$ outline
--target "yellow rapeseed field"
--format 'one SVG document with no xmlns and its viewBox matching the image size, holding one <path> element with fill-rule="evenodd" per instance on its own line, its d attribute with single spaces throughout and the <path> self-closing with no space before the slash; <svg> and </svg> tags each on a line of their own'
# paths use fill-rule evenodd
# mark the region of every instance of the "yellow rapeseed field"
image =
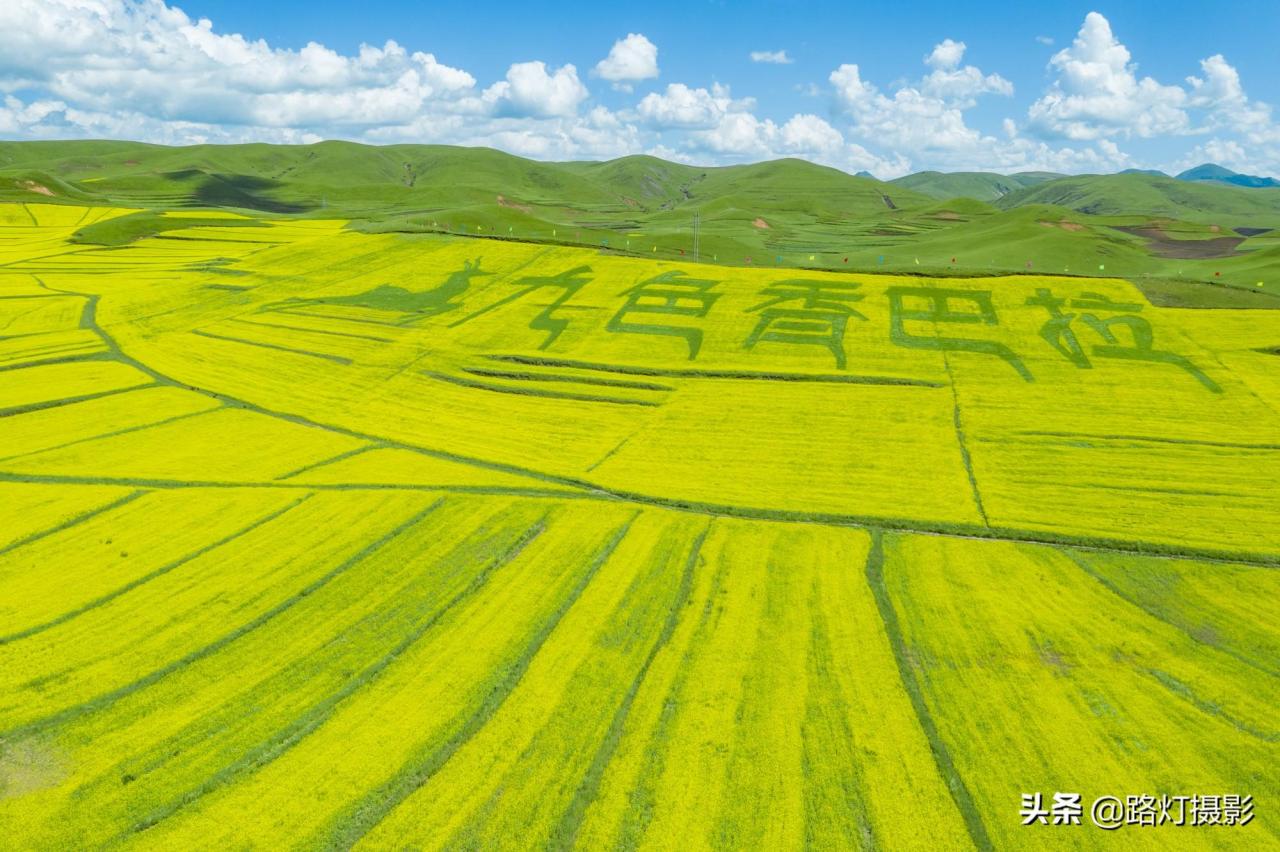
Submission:
<svg viewBox="0 0 1280 852">
<path fill-rule="evenodd" d="M 453 848 L 711 849 L 1269 848 L 1280 836 L 1280 357 L 1280 311 L 1159 309 L 1126 280 L 1041 276 L 941 279 L 698 265 L 496 240 L 354 233 L 337 220 L 276 220 L 242 228 L 207 220 L 113 248 L 72 241 L 76 229 L 130 210 L 0 203 L 0 849 Z M 1076 793 L 1085 801 L 1084 826 L 1024 825 L 1025 796 Z M 1140 825 L 1144 808 L 1179 795 L 1219 808 L 1216 825 Z M 1089 826 L 1089 802 L 1127 796 L 1135 823 L 1107 832 Z M 1252 796 L 1248 824 L 1224 825 L 1237 797 Z"/>
</svg>

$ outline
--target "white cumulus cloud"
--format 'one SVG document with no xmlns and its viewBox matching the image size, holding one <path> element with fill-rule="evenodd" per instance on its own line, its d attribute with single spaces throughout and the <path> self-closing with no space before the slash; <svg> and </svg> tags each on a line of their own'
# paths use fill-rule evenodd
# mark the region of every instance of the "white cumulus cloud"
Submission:
<svg viewBox="0 0 1280 852">
<path fill-rule="evenodd" d="M 935 46 L 923 61 L 932 71 L 917 83 L 902 85 L 888 95 L 863 78 L 858 64 L 844 63 L 829 75 L 838 108 L 850 117 L 857 135 L 909 152 L 943 151 L 973 148 L 981 143 L 982 135 L 965 123 L 963 112 L 975 105 L 977 97 L 986 94 L 1012 95 L 1012 85 L 998 74 L 985 74 L 974 65 L 961 66 L 966 47 L 965 43 L 947 39 Z"/>
<path fill-rule="evenodd" d="M 824 119 L 812 114 L 797 114 L 783 125 L 780 132 L 783 147 L 790 152 L 819 153 L 831 153 L 839 150 L 844 144 L 844 136 Z"/>
<path fill-rule="evenodd" d="M 726 114 L 746 112 L 753 108 L 754 102 L 749 99 L 733 100 L 728 88 L 717 84 L 708 89 L 704 88 L 692 88 L 682 83 L 668 84 L 664 93 L 649 93 L 637 105 L 637 114 L 648 124 L 656 128 L 706 129 L 719 125 Z"/>
<path fill-rule="evenodd" d="M 1013 86 L 1009 81 L 997 74 L 985 74 L 973 65 L 960 66 L 967 45 L 948 38 L 936 46 L 924 62 L 934 70 L 921 81 L 920 89 L 923 94 L 940 99 L 951 99 L 968 101 L 982 94 L 996 94 L 1008 96 L 1013 95 Z"/>
<path fill-rule="evenodd" d="M 916 78 L 877 86 L 854 61 L 837 65 L 822 88 L 808 82 L 786 90 L 804 105 L 798 115 L 786 110 L 786 100 L 765 112 L 752 97 L 733 97 L 728 86 L 673 83 L 642 97 L 605 94 L 624 103 L 597 103 L 576 65 L 516 60 L 498 80 L 483 80 L 437 55 L 390 40 L 341 52 L 314 41 L 292 49 L 222 30 L 208 19 L 191 17 L 165 0 L 0 0 L 0 136 L 7 138 L 128 138 L 167 144 L 243 142 L 309 143 L 330 137 L 377 143 L 411 142 L 493 146 L 528 156 L 553 159 L 606 158 L 647 150 L 687 162 L 718 163 L 791 156 L 890 178 L 914 168 L 1011 170 L 1102 171 L 1142 164 L 1120 147 L 1151 145 L 1146 139 L 1180 137 L 1200 143 L 1183 154 L 1256 174 L 1280 173 L 1280 130 L 1269 104 L 1249 97 L 1239 71 L 1221 53 L 1208 56 L 1175 86 L 1139 74 L 1135 60 L 1102 14 L 1089 13 L 1070 45 L 1051 56 L 1048 82 L 1021 119 L 971 118 L 975 105 L 1013 94 L 1009 79 L 971 63 L 966 42 L 948 37 L 932 45 Z M 658 49 L 644 34 L 632 32 L 617 40 L 589 76 L 622 92 L 659 76 Z M 752 62 L 790 64 L 793 59 L 784 49 L 748 52 Z M 810 96 L 832 94 L 832 110 L 823 116 Z"/>
<path fill-rule="evenodd" d="M 191 20 L 182 11 L 155 0 L 138 3 L 125 0 L 6 0 L 0 7 L 0 87 L 11 92 L 24 88 L 39 88 L 51 96 L 89 111 L 117 113 L 136 112 L 153 118 L 182 122 L 271 127 L 307 125 L 340 127 L 392 123 L 413 118 L 428 102 L 449 100 L 476 85 L 470 73 L 439 63 L 431 53 L 409 52 L 392 40 L 379 47 L 364 45 L 355 56 L 344 56 L 313 42 L 297 51 L 273 48 L 264 41 L 216 33 L 209 19 Z"/>
<path fill-rule="evenodd" d="M 503 115 L 537 117 L 573 116 L 589 93 L 578 77 L 575 66 L 568 64 L 550 73 L 543 61 L 532 61 L 512 64 L 507 72 L 505 80 L 494 84 L 485 91 L 483 99 L 495 105 L 498 112 Z"/>
<path fill-rule="evenodd" d="M 1163 85 L 1150 77 L 1138 78 L 1129 50 L 1116 38 L 1107 19 L 1097 12 L 1090 12 L 1070 47 L 1057 52 L 1049 62 L 1057 76 L 1049 91 L 1029 108 L 1031 127 L 1046 136 L 1082 140 L 1093 140 L 1111 137 L 1147 137 L 1184 134 L 1192 130 L 1187 110 L 1188 94 L 1178 86 Z"/>
<path fill-rule="evenodd" d="M 774 64 L 791 64 L 795 61 L 788 55 L 786 50 L 778 50 L 774 51 L 752 51 L 749 55 L 750 60 L 755 63 Z"/>
<path fill-rule="evenodd" d="M 612 82 L 616 88 L 630 92 L 632 83 L 659 77 L 658 56 L 658 49 L 644 34 L 632 33 L 615 42 L 606 58 L 597 63 L 592 72 L 594 76 Z"/>
<path fill-rule="evenodd" d="M 943 42 L 937 44 L 925 59 L 925 64 L 935 69 L 954 69 L 958 66 L 966 49 L 966 44 L 947 37 Z"/>
<path fill-rule="evenodd" d="M 1181 157 L 1168 169 L 1172 174 L 1205 163 L 1214 163 L 1242 173 L 1266 176 L 1280 176 L 1280 144 L 1264 145 L 1250 144 L 1246 145 L 1235 139 L 1214 137 L 1196 146 Z"/>
<path fill-rule="evenodd" d="M 1238 72 L 1220 53 L 1200 61 L 1203 77 L 1189 76 L 1187 81 L 1191 88 L 1189 104 L 1208 111 L 1210 127 L 1215 130 L 1225 129 L 1242 134 L 1252 143 L 1280 142 L 1280 135 L 1271 120 L 1271 107 L 1264 103 L 1251 101 L 1244 91 Z"/>
<path fill-rule="evenodd" d="M 1003 137 L 985 134 L 967 123 L 965 115 L 982 95 L 1012 95 L 1013 85 L 999 74 L 988 74 L 975 66 L 963 64 L 966 43 L 948 38 L 937 44 L 923 61 L 929 72 L 918 81 L 899 83 L 886 92 L 864 78 L 858 64 L 845 63 L 829 74 L 837 111 L 850 121 L 847 135 L 858 141 L 890 148 L 899 156 L 935 169 L 1014 171 L 1032 169 L 1070 172 L 1111 170 L 1132 165 L 1127 155 L 1107 139 L 1079 147 L 1056 147 L 1021 136 L 1017 124 L 1007 117 L 1002 123 Z"/>
</svg>

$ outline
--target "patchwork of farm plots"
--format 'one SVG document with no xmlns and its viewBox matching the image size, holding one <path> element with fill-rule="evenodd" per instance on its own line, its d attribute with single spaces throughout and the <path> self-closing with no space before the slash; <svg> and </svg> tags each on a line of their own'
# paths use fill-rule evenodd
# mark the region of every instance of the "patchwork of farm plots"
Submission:
<svg viewBox="0 0 1280 852">
<path fill-rule="evenodd" d="M 1125 280 L 1046 277 L 935 280 L 651 262 L 574 249 L 456 238 L 357 234 L 329 221 L 277 221 L 260 228 L 194 226 L 112 249 L 69 242 L 76 227 L 129 211 L 0 204 L 0 827 L 19 848 L 557 847 L 1191 847 L 1253 849 L 1280 842 L 1280 487 L 1280 312 L 1156 309 Z M 1254 797 L 1257 812 L 1245 826 L 1022 826 L 1023 793 Z"/>
</svg>

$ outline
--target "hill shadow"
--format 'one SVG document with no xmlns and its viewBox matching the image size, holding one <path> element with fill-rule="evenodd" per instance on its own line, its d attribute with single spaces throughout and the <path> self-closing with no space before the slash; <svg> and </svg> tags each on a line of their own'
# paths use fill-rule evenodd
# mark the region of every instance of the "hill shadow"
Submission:
<svg viewBox="0 0 1280 852">
<path fill-rule="evenodd" d="M 242 208 L 281 214 L 303 213 L 314 209 L 319 205 L 312 203 L 282 201 L 262 194 L 288 185 L 283 182 L 251 175 L 210 173 L 199 169 L 185 169 L 163 173 L 163 177 L 176 183 L 195 184 L 190 196 L 192 203 L 197 206 Z"/>
</svg>

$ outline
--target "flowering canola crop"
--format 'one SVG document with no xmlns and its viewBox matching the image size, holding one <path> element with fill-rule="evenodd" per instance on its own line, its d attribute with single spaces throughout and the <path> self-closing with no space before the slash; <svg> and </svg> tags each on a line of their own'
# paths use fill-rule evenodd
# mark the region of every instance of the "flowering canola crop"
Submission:
<svg viewBox="0 0 1280 852">
<path fill-rule="evenodd" d="M 674 263 L 495 240 L 353 233 L 337 221 L 279 220 L 260 228 L 198 226 L 108 249 L 70 241 L 76 228 L 129 210 L 0 204 L 0 827 L 14 848 L 781 848 L 1264 847 L 1280 840 L 1280 630 L 1280 312 L 1158 309 L 1125 280 L 1034 276 L 945 280 Z M 1247 826 L 1097 829 L 1021 825 L 1020 796 L 1030 792 L 1252 794 L 1258 810 Z"/>
</svg>

